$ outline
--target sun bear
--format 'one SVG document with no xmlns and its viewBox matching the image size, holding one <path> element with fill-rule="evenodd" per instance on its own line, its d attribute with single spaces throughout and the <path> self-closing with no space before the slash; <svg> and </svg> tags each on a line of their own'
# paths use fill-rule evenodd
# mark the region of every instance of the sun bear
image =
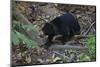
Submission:
<svg viewBox="0 0 100 67">
<path fill-rule="evenodd" d="M 45 48 L 49 48 L 47 47 L 51 46 L 53 37 L 56 35 L 62 35 L 62 37 L 60 38 L 62 38 L 61 42 L 64 44 L 66 42 L 75 35 L 81 34 L 80 33 L 80 26 L 78 20 L 70 13 L 66 13 L 62 15 L 57 17 L 51 21 L 47 23 L 46 22 L 42 29 L 43 33 L 46 35 L 48 35 L 48 38 L 46 43 L 44 44 Z"/>
</svg>

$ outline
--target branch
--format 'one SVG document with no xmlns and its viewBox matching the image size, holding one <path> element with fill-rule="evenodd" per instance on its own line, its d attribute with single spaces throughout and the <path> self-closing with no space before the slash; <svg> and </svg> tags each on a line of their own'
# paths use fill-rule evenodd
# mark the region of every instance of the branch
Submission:
<svg viewBox="0 0 100 67">
<path fill-rule="evenodd" d="M 53 40 L 56 44 L 53 44 L 51 46 L 49 49 L 57 50 L 58 49 L 64 50 L 67 49 L 73 49 L 86 50 L 88 48 L 84 46 L 85 47 L 81 46 L 78 45 L 80 45 L 84 42 L 79 43 L 81 42 L 77 43 L 76 40 L 77 40 L 85 38 L 88 38 L 90 36 L 88 35 L 76 35 L 70 40 L 72 41 L 68 41 L 65 45 L 62 44 L 57 44 L 58 43 L 59 43 L 59 39 L 57 42 L 57 40 Z M 60 37 L 60 35 L 57 35 L 57 37 Z M 55 36 L 55 38 L 56 38 L 56 37 Z"/>
<path fill-rule="evenodd" d="M 38 33 L 36 29 L 34 27 L 32 23 L 21 13 L 20 13 L 18 9 L 15 8 L 13 12 L 14 16 L 16 16 L 20 22 L 21 23 L 28 25 L 29 25 L 33 26 L 33 27 L 35 30 L 35 32 L 34 32 L 30 30 L 31 31 L 26 31 L 26 32 L 31 39 L 34 40 L 34 38 L 38 40 L 40 39 L 38 38 L 37 38 Z M 33 35 L 36 36 L 36 37 L 33 37 Z"/>
<path fill-rule="evenodd" d="M 87 38 L 90 36 L 88 35 L 76 35 L 72 38 L 70 39 L 73 40 L 78 40 L 82 39 Z M 61 41 L 56 39 L 63 36 L 61 35 L 56 35 L 55 37 L 54 35 L 53 41 L 59 43 L 61 43 L 59 42 Z"/>
<path fill-rule="evenodd" d="M 76 35 L 72 38 L 77 39 L 81 39 L 88 38 L 90 36 L 88 35 Z"/>
<path fill-rule="evenodd" d="M 25 24 L 31 24 L 31 23 L 24 15 L 20 13 L 18 9 L 15 8 L 13 12 L 15 16 L 17 16 L 20 21 L 21 22 Z"/>
<path fill-rule="evenodd" d="M 95 23 L 96 22 L 93 22 L 88 29 L 84 34 L 84 35 L 88 35 L 87 34 Z"/>
<path fill-rule="evenodd" d="M 76 46 L 72 46 L 71 44 L 72 42 L 71 41 L 69 42 L 64 45 L 60 44 L 61 45 L 56 44 L 52 44 L 49 49 L 55 50 L 59 49 L 62 50 L 69 49 L 73 49 L 86 50 L 87 48 L 88 47 L 79 46 L 81 44 L 77 44 L 78 46 L 74 45 Z"/>
</svg>

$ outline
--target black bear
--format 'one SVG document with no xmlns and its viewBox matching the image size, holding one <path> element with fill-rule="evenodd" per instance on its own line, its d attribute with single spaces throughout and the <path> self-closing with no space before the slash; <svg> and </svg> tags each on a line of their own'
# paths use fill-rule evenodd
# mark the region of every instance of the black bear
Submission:
<svg viewBox="0 0 100 67">
<path fill-rule="evenodd" d="M 61 41 L 63 44 L 71 38 L 76 34 L 79 34 L 80 32 L 80 26 L 77 19 L 70 13 L 66 13 L 62 15 L 57 17 L 50 22 L 49 23 L 45 23 L 44 28 L 43 26 L 42 30 L 46 36 L 47 34 L 48 36 L 48 38 L 46 43 L 44 44 L 45 48 L 47 48 L 52 44 L 52 40 L 55 35 L 62 35 L 62 41 Z"/>
</svg>

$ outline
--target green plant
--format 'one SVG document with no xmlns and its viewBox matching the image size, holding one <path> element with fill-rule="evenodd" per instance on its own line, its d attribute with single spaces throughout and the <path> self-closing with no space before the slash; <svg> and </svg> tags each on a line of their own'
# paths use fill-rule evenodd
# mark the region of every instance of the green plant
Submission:
<svg viewBox="0 0 100 67">
<path fill-rule="evenodd" d="M 79 56 L 79 61 L 90 61 L 91 60 L 89 56 L 87 54 L 83 53 L 82 52 Z"/>
<path fill-rule="evenodd" d="M 87 45 L 88 51 L 85 53 L 83 53 L 79 54 L 79 61 L 90 61 L 95 60 L 96 56 L 96 39 L 95 35 L 91 35 L 88 39 L 87 41 Z"/>
<path fill-rule="evenodd" d="M 95 35 L 91 35 L 88 39 L 88 41 L 87 45 L 90 57 L 95 59 L 96 57 L 96 36 Z"/>
<path fill-rule="evenodd" d="M 37 32 L 35 28 L 30 24 L 24 24 L 18 21 L 14 20 L 13 19 L 12 26 L 11 36 L 11 40 L 13 44 L 14 45 L 25 44 L 27 47 L 36 48 L 38 47 L 38 43 L 36 39 L 37 39 L 37 35 L 36 37 Z M 34 34 L 30 37 L 28 33 L 30 31 Z"/>
</svg>

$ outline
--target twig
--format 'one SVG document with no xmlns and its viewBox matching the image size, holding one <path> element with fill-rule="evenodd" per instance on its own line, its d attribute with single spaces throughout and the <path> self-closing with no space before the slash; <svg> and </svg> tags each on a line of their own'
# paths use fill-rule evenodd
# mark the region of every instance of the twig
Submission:
<svg viewBox="0 0 100 67">
<path fill-rule="evenodd" d="M 88 35 L 87 34 L 95 23 L 96 22 L 93 22 L 88 29 L 84 34 L 84 35 Z"/>
<path fill-rule="evenodd" d="M 70 58 L 56 51 L 53 51 L 53 53 L 54 53 L 61 56 L 61 57 L 65 58 L 69 59 L 67 58 Z"/>
<path fill-rule="evenodd" d="M 77 39 L 81 39 L 88 38 L 90 36 L 88 35 L 76 35 L 72 38 Z"/>
</svg>

